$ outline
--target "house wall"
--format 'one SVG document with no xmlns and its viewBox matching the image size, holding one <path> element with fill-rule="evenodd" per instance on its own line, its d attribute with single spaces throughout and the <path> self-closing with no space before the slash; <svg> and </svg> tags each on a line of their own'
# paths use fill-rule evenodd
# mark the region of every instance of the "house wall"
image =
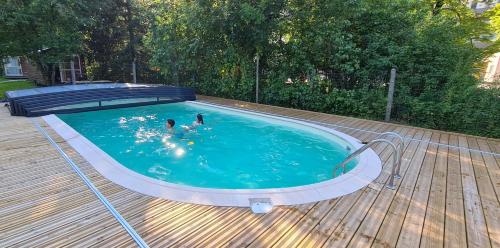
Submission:
<svg viewBox="0 0 500 248">
<path fill-rule="evenodd" d="M 490 57 L 488 60 L 486 72 L 484 77 L 484 81 L 490 83 L 495 82 L 500 80 L 500 52 L 499 52 Z"/>
</svg>

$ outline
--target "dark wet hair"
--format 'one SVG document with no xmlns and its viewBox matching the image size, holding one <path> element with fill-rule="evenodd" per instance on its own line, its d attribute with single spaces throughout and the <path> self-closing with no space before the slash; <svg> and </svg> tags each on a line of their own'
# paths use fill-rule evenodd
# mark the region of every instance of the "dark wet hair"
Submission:
<svg viewBox="0 0 500 248">
<path fill-rule="evenodd" d="M 204 124 L 203 116 L 201 114 L 197 114 L 197 121 L 202 124 Z"/>
<path fill-rule="evenodd" d="M 174 127 L 175 123 L 175 120 L 171 119 L 168 119 L 167 122 L 171 127 Z"/>
</svg>

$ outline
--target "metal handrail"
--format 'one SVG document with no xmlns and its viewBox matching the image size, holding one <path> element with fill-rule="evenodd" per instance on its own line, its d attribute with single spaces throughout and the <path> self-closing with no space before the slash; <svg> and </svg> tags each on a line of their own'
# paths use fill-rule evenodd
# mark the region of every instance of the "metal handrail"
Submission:
<svg viewBox="0 0 500 248">
<path fill-rule="evenodd" d="M 401 178 L 400 174 L 400 170 L 402 159 L 402 157 L 404 153 L 404 140 L 402 136 L 395 132 L 384 132 L 377 136 L 376 139 L 379 139 L 384 137 L 385 136 L 392 136 L 397 138 L 401 141 L 400 142 L 398 145 L 399 149 L 399 153 L 396 171 L 395 177 L 399 179 L 400 178 Z"/>
<path fill-rule="evenodd" d="M 392 142 L 386 139 L 376 139 L 369 142 L 351 154 L 342 162 L 335 167 L 333 171 L 334 177 L 336 174 L 336 172 L 339 167 L 342 167 L 342 173 L 345 173 L 345 167 L 347 163 L 348 163 L 363 152 L 372 146 L 377 143 L 385 142 L 389 144 L 393 149 L 393 152 L 396 154 L 393 157 L 392 169 L 391 174 L 388 185 L 386 187 L 390 189 L 395 189 L 394 179 L 396 176 L 396 172 L 399 154 L 399 152 L 396 145 Z"/>
</svg>

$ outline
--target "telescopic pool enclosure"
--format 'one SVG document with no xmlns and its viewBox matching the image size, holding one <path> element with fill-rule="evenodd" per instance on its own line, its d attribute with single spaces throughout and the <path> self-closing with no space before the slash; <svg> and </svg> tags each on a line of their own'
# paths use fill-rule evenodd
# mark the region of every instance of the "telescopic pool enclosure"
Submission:
<svg viewBox="0 0 500 248">
<path fill-rule="evenodd" d="M 6 95 L 11 115 L 16 116 L 26 116 L 30 117 L 62 113 L 71 113 L 96 110 L 167 103 L 196 100 L 195 92 L 193 88 L 140 84 L 114 83 L 110 84 L 89 84 L 57 86 L 11 91 L 6 92 Z"/>
</svg>

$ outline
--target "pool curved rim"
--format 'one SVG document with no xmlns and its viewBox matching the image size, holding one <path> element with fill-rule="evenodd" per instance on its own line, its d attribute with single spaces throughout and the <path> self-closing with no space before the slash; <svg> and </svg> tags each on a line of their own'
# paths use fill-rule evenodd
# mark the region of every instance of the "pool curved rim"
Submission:
<svg viewBox="0 0 500 248">
<path fill-rule="evenodd" d="M 358 190 L 369 184 L 381 174 L 381 161 L 378 155 L 370 148 L 359 156 L 358 164 L 346 174 L 321 182 L 306 185 L 281 188 L 253 189 L 221 189 L 190 186 L 167 182 L 140 174 L 124 166 L 94 144 L 55 115 L 43 116 L 46 123 L 64 139 L 105 178 L 128 189 L 147 195 L 175 201 L 197 204 L 219 206 L 249 207 L 250 198 L 269 198 L 274 205 L 295 205 L 326 200 L 349 194 Z M 356 138 L 330 128 L 299 120 L 267 114 L 199 102 L 189 102 L 197 104 L 269 118 L 287 121 L 324 131 L 341 139 L 350 144 L 356 149 L 362 146 L 361 142 Z M 335 165 L 332 163 L 332 170 Z"/>
</svg>

